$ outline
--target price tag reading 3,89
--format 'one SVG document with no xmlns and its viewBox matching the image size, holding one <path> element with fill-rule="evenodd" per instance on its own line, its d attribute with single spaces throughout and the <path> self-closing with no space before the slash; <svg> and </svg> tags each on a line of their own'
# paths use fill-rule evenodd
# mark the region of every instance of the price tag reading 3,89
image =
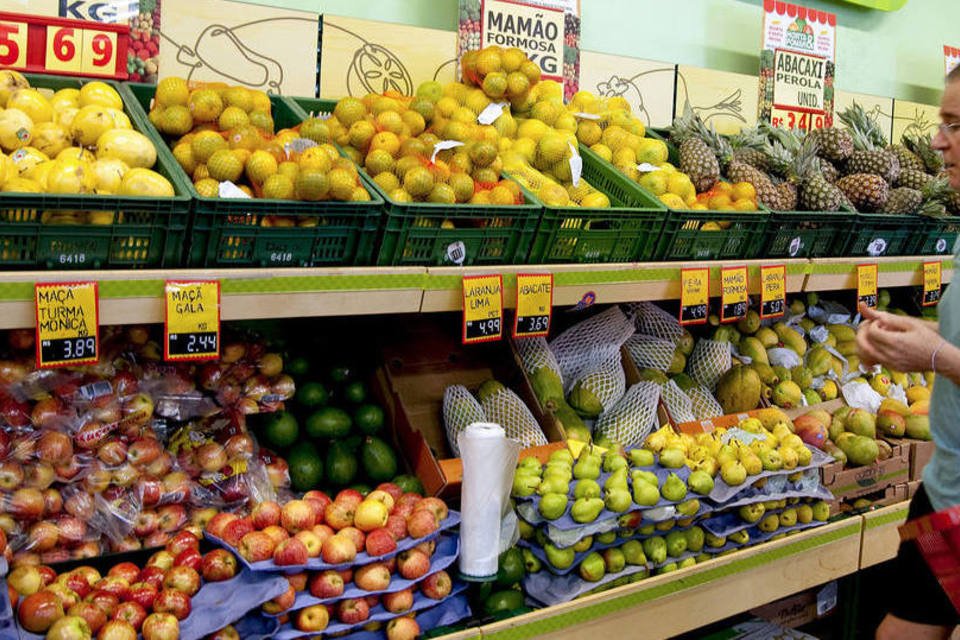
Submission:
<svg viewBox="0 0 960 640">
<path fill-rule="evenodd" d="M 858 303 L 862 303 L 871 308 L 876 308 L 878 303 L 878 265 L 875 263 L 871 264 L 861 264 L 857 266 L 857 281 Z"/>
<path fill-rule="evenodd" d="M 681 268 L 681 302 L 679 320 L 681 325 L 689 325 L 704 324 L 708 321 L 709 301 L 709 267 L 698 267 L 694 268 Z"/>
<path fill-rule="evenodd" d="M 165 287 L 165 322 L 164 359 L 170 361 L 191 361 L 215 359 L 219 356 L 220 336 L 220 283 L 216 281 L 167 281 Z"/>
<path fill-rule="evenodd" d="M 733 322 L 745 316 L 748 308 L 747 277 L 747 270 L 745 266 L 723 267 L 721 271 L 721 323 Z"/>
<path fill-rule="evenodd" d="M 784 315 L 786 306 L 786 286 L 785 265 L 772 265 L 768 266 L 761 266 L 761 310 L 760 315 L 762 319 L 779 317 Z"/>
<path fill-rule="evenodd" d="M 517 302 L 513 336 L 517 338 L 544 336 L 548 335 L 552 312 L 553 288 L 553 274 L 517 274 Z"/>
<path fill-rule="evenodd" d="M 942 282 L 942 265 L 941 261 L 933 261 L 923 263 L 923 293 L 922 306 L 934 306 L 939 302 L 941 294 Z"/>
<path fill-rule="evenodd" d="M 98 288 L 96 282 L 77 282 L 73 283 L 42 284 L 35 284 L 36 327 L 36 356 L 38 368 L 63 367 L 97 362 L 99 358 L 98 327 Z"/>
<path fill-rule="evenodd" d="M 479 276 L 464 276 L 462 281 L 463 293 L 463 344 L 469 344 L 500 340 L 503 334 L 503 312 L 502 275 L 481 275 Z"/>
</svg>

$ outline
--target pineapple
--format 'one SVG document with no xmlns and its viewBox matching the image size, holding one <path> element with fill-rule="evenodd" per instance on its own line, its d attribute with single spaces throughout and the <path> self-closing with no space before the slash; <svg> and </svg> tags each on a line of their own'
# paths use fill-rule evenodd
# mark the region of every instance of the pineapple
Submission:
<svg viewBox="0 0 960 640">
<path fill-rule="evenodd" d="M 925 185 L 921 191 L 924 201 L 917 213 L 921 215 L 932 217 L 941 217 L 947 215 L 948 210 L 953 212 L 955 203 L 957 199 L 957 192 L 950 187 L 948 178 L 940 176 L 932 179 Z"/>
<path fill-rule="evenodd" d="M 713 133 L 709 139 L 710 144 L 723 167 L 723 173 L 731 183 L 748 182 L 754 186 L 757 196 L 757 201 L 774 210 L 785 210 L 781 195 L 776 186 L 766 173 L 749 164 L 737 160 L 731 145 L 726 139 Z"/>
<path fill-rule="evenodd" d="M 818 156 L 819 144 L 817 136 L 808 136 L 804 140 L 791 168 L 791 172 L 800 186 L 799 191 L 799 205 L 801 210 L 823 212 L 839 210 L 845 198 L 842 192 L 830 181 L 822 170 L 823 165 L 834 166 Z"/>
<path fill-rule="evenodd" d="M 824 179 L 830 183 L 834 183 L 840 178 L 840 173 L 833 163 L 821 157 L 819 159 L 819 169 Z"/>
<path fill-rule="evenodd" d="M 735 160 L 752 166 L 761 171 L 769 171 L 769 158 L 763 149 L 766 142 L 765 137 L 755 128 L 750 129 L 745 128 L 730 138 L 730 143 L 733 150 L 733 156 Z"/>
<path fill-rule="evenodd" d="M 831 128 L 812 130 L 811 135 L 816 139 L 819 144 L 821 157 L 832 162 L 837 162 L 845 160 L 852 154 L 854 149 L 852 136 L 849 131 L 831 127 Z"/>
<path fill-rule="evenodd" d="M 889 186 L 886 180 L 878 175 L 871 173 L 858 173 L 845 176 L 835 184 L 845 195 L 857 210 L 863 212 L 871 212 L 879 210 L 886 202 L 889 196 Z"/>
<path fill-rule="evenodd" d="M 845 171 L 848 175 L 855 174 L 872 173 L 882 177 L 889 183 L 895 182 L 899 176 L 900 164 L 896 154 L 886 148 L 887 144 L 877 122 L 868 116 L 861 106 L 855 102 L 852 106 L 837 115 L 846 124 L 851 133 L 855 150 L 847 160 Z"/>
<path fill-rule="evenodd" d="M 908 136 L 904 135 L 902 139 L 904 146 L 920 158 L 927 172 L 934 175 L 938 174 L 943 168 L 943 162 L 942 153 L 932 147 L 932 140 L 929 135 L 923 136 Z"/>
<path fill-rule="evenodd" d="M 687 103 L 683 114 L 674 121 L 671 137 L 679 147 L 679 156 L 680 170 L 689 176 L 698 193 L 710 190 L 720 178 L 720 168 L 718 160 L 714 152 L 704 139 L 711 135 L 708 129 Z"/>
<path fill-rule="evenodd" d="M 905 187 L 917 190 L 921 190 L 930 182 L 935 179 L 921 170 L 912 169 L 902 170 L 895 185 L 898 187 Z"/>
<path fill-rule="evenodd" d="M 926 168 L 920 157 L 909 149 L 902 145 L 891 145 L 888 149 L 894 153 L 897 157 L 901 167 L 901 171 L 912 170 L 925 172 Z"/>
<path fill-rule="evenodd" d="M 915 214 L 923 202 L 923 195 L 919 190 L 907 187 L 899 187 L 894 189 L 890 190 L 888 199 L 879 210 L 880 213 L 903 215 Z"/>
<path fill-rule="evenodd" d="M 788 181 L 784 181 L 776 185 L 780 198 L 780 203 L 783 210 L 789 211 L 796 210 L 798 199 L 798 190 L 795 184 Z"/>
</svg>

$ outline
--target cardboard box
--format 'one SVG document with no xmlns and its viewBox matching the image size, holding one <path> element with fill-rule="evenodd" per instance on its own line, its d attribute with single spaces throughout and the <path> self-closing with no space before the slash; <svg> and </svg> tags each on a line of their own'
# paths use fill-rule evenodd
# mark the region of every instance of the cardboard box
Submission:
<svg viewBox="0 0 960 640">
<path fill-rule="evenodd" d="M 935 447 L 933 441 L 911 440 L 910 467 L 910 481 L 918 481 L 922 480 L 922 473 L 924 468 L 932 457 Z"/>
<path fill-rule="evenodd" d="M 841 500 L 860 497 L 884 489 L 889 486 L 908 482 L 910 473 L 909 447 L 892 443 L 893 454 L 890 458 L 876 462 L 868 466 L 844 468 L 837 460 L 820 468 L 822 484 L 831 491 L 836 499 Z"/>
<path fill-rule="evenodd" d="M 750 614 L 767 621 L 786 628 L 793 628 L 800 627 L 825 617 L 835 610 L 837 597 L 837 585 L 835 581 L 826 585 L 806 590 L 750 610 Z"/>
<path fill-rule="evenodd" d="M 455 496 L 462 478 L 461 460 L 454 457 L 448 445 L 442 417 L 443 394 L 448 385 L 462 384 L 473 392 L 486 380 L 494 378 L 515 392 L 528 406 L 540 425 L 549 443 L 558 443 L 554 446 L 536 447 L 522 451 L 520 456 L 535 455 L 545 460 L 551 451 L 564 445 L 564 432 L 557 422 L 543 414 L 508 342 L 504 341 L 468 346 L 461 345 L 460 335 L 450 328 L 459 329 L 454 322 L 425 322 L 382 350 L 385 363 L 377 373 L 377 382 L 387 416 L 394 428 L 398 443 L 412 470 L 421 479 L 428 494 L 446 497 Z"/>
</svg>

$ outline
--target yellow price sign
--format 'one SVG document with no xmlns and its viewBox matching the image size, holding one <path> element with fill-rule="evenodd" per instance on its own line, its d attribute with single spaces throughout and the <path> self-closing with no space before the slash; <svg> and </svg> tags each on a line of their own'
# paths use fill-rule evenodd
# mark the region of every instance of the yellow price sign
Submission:
<svg viewBox="0 0 960 640">
<path fill-rule="evenodd" d="M 785 265 L 768 265 L 761 267 L 761 306 L 760 317 L 765 319 L 779 317 L 784 315 L 786 306 L 786 284 Z"/>
<path fill-rule="evenodd" d="M 935 306 L 940 300 L 942 285 L 942 261 L 923 262 L 923 293 L 922 306 Z"/>
<path fill-rule="evenodd" d="M 7 21 L 0 21 L 0 66 L 23 69 L 27 66 L 28 38 L 28 23 Z"/>
<path fill-rule="evenodd" d="M 548 336 L 552 313 L 553 291 L 553 274 L 517 274 L 517 299 L 515 320 L 513 334 L 515 338 Z"/>
<path fill-rule="evenodd" d="M 721 271 L 721 323 L 733 322 L 745 316 L 748 308 L 748 277 L 747 266 L 723 267 Z"/>
<path fill-rule="evenodd" d="M 464 276 L 462 281 L 463 297 L 463 344 L 469 344 L 500 340 L 503 333 L 503 314 L 502 275 L 490 275 Z"/>
<path fill-rule="evenodd" d="M 81 72 L 90 75 L 111 75 L 111 71 L 116 67 L 117 45 L 117 33 L 110 31 L 101 31 L 90 29 L 84 29 L 83 34 L 81 64 Z"/>
<path fill-rule="evenodd" d="M 82 49 L 83 30 L 73 27 L 51 25 L 47 26 L 46 49 L 44 66 L 47 71 L 80 73 L 82 68 Z"/>
<path fill-rule="evenodd" d="M 858 304 L 862 303 L 871 308 L 876 308 L 878 301 L 878 266 L 875 262 L 871 264 L 861 264 L 857 266 L 857 286 Z"/>
<path fill-rule="evenodd" d="M 681 268 L 681 302 L 679 320 L 681 325 L 689 325 L 704 324 L 708 321 L 709 303 L 709 267 L 698 267 L 694 268 Z"/>
<path fill-rule="evenodd" d="M 165 311 L 164 356 L 167 361 L 206 360 L 219 358 L 220 334 L 220 283 L 216 281 L 167 281 L 165 287 Z"/>
<path fill-rule="evenodd" d="M 98 321 L 98 286 L 96 282 L 74 282 L 70 283 L 36 283 L 35 288 L 36 328 L 36 359 L 38 368 L 63 367 L 97 362 L 99 358 Z"/>
</svg>

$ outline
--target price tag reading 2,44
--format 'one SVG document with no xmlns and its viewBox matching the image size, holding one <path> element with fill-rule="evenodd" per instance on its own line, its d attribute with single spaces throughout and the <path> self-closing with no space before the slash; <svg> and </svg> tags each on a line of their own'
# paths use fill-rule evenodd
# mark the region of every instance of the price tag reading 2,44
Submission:
<svg viewBox="0 0 960 640">
<path fill-rule="evenodd" d="M 745 316 L 747 312 L 748 303 L 747 280 L 747 267 L 743 266 L 723 267 L 721 271 L 721 323 L 733 322 Z"/>
<path fill-rule="evenodd" d="M 705 324 L 708 320 L 709 296 L 709 268 L 705 267 L 681 268 L 681 302 L 679 320 L 681 325 L 688 325 Z"/>
<path fill-rule="evenodd" d="M 168 361 L 191 361 L 215 359 L 219 356 L 220 338 L 220 283 L 216 281 L 167 281 L 165 287 L 165 323 L 164 358 Z"/>
<path fill-rule="evenodd" d="M 553 290 L 553 274 L 517 274 L 517 301 L 513 336 L 517 338 L 544 336 L 548 335 L 552 312 Z"/>
<path fill-rule="evenodd" d="M 786 306 L 786 284 L 785 265 L 770 265 L 761 267 L 761 310 L 760 315 L 762 319 L 779 317 L 784 315 Z"/>
<path fill-rule="evenodd" d="M 38 368 L 64 367 L 98 362 L 99 356 L 98 327 L 98 287 L 96 282 L 75 282 L 71 283 L 39 283 L 35 285 L 36 327 L 36 359 Z"/>
<path fill-rule="evenodd" d="M 464 276 L 462 281 L 463 295 L 463 344 L 469 344 L 500 340 L 503 334 L 503 312 L 502 275 L 479 275 L 477 276 Z"/>
<path fill-rule="evenodd" d="M 857 266 L 857 281 L 858 303 L 862 303 L 871 308 L 876 308 L 878 303 L 878 266 L 875 262 L 871 264 L 861 264 Z"/>
<path fill-rule="evenodd" d="M 942 265 L 941 261 L 923 262 L 923 293 L 922 306 L 935 306 L 940 300 L 942 284 Z"/>
</svg>

